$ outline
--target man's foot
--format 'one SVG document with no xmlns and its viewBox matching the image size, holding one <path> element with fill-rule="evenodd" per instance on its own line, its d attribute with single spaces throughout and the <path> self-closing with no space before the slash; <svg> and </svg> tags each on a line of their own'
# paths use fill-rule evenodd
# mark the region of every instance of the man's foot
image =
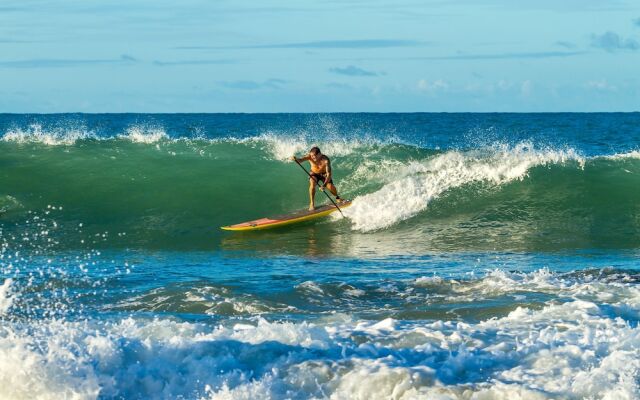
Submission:
<svg viewBox="0 0 640 400">
<path fill-rule="evenodd" d="M 338 204 L 345 202 L 345 200 L 344 199 L 340 197 L 336 197 L 336 200 Z"/>
<path fill-rule="evenodd" d="M 309 211 L 313 211 L 315 210 L 315 206 L 314 205 L 310 205 L 308 209 Z"/>
</svg>

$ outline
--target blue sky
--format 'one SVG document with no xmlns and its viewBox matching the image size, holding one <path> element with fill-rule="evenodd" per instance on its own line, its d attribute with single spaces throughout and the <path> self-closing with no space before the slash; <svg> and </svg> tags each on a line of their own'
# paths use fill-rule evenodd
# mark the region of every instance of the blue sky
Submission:
<svg viewBox="0 0 640 400">
<path fill-rule="evenodd" d="M 337 0 L 333 1 L 117 0 L 2 0 L 0 10 L 0 112 L 238 112 L 425 111 L 429 112 L 484 111 L 640 111 L 640 0 L 471 0 L 383 1 Z"/>
</svg>

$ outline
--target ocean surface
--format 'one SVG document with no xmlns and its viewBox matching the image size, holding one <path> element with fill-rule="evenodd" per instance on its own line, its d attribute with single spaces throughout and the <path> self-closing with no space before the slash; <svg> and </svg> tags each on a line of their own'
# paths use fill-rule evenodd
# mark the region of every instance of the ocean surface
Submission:
<svg viewBox="0 0 640 400">
<path fill-rule="evenodd" d="M 426 114 L 0 114 L 0 399 L 638 399 L 640 393 L 640 114 Z M 237 233 L 221 231 L 220 226 L 302 209 L 308 205 L 307 177 L 288 157 L 302 154 L 316 144 L 331 158 L 339 194 L 354 201 L 349 209 L 320 221 L 268 231 Z"/>
</svg>

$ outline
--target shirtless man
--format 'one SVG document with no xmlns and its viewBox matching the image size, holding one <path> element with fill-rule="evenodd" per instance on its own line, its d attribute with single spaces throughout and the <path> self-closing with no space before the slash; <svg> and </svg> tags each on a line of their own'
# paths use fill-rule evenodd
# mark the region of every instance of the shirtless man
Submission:
<svg viewBox="0 0 640 400">
<path fill-rule="evenodd" d="M 330 160 L 327 156 L 323 155 L 318 147 L 312 147 L 306 156 L 299 158 L 292 156 L 292 160 L 299 162 L 304 161 L 309 161 L 311 166 L 311 170 L 309 182 L 309 189 L 310 203 L 309 210 L 315 210 L 315 205 L 314 200 L 315 194 L 316 182 L 323 182 L 319 190 L 324 190 L 325 186 L 336 197 L 337 202 L 342 202 L 342 199 L 338 196 L 336 188 L 332 181 L 332 173 Z"/>
</svg>

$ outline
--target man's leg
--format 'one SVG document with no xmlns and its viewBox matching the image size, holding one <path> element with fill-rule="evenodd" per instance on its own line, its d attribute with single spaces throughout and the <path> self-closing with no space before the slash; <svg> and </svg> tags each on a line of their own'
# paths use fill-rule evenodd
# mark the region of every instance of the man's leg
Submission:
<svg viewBox="0 0 640 400">
<path fill-rule="evenodd" d="M 338 197 L 337 189 L 333 183 L 331 182 L 327 184 L 326 185 L 326 186 L 329 190 L 334 196 Z"/>
<path fill-rule="evenodd" d="M 310 178 L 309 181 L 310 186 L 309 187 L 309 193 L 310 201 L 309 210 L 313 210 L 315 209 L 314 200 L 316 183 L 315 178 Z"/>
</svg>

